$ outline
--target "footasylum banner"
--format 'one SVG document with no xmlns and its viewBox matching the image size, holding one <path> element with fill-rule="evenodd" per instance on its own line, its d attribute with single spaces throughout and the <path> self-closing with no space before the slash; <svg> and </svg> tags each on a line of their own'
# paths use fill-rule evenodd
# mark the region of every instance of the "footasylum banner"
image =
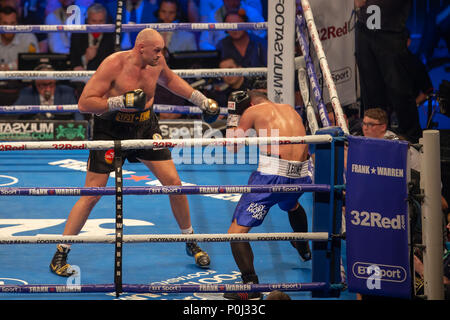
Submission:
<svg viewBox="0 0 450 320">
<path fill-rule="evenodd" d="M 29 121 L 11 120 L 9 121 L 0 121 L 0 141 L 51 141 L 56 140 L 60 141 L 81 140 L 88 140 L 88 121 L 84 120 L 80 121 L 47 120 Z"/>
</svg>

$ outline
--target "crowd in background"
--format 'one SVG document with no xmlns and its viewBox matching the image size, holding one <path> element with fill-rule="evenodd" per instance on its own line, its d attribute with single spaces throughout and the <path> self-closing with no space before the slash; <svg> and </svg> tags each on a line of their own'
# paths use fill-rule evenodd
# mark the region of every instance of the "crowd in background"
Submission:
<svg viewBox="0 0 450 320">
<path fill-rule="evenodd" d="M 421 55 L 413 54 L 408 48 L 411 38 L 405 26 L 409 15 L 409 0 L 393 1 L 387 5 L 389 18 L 383 22 L 384 33 L 377 33 L 378 41 L 364 25 L 364 12 L 358 9 L 366 4 L 366 0 L 354 0 L 358 18 L 355 27 L 356 60 L 359 68 L 361 90 L 360 113 L 354 117 L 344 105 L 351 133 L 368 136 L 368 130 L 385 129 L 379 136 L 386 138 L 385 133 L 390 132 L 415 144 L 422 133 L 416 108 L 426 101 L 434 89 L 428 73 L 432 63 L 430 59 L 433 46 L 440 37 L 449 45 L 449 18 L 438 24 L 427 24 L 427 30 L 433 31 L 430 41 L 422 42 Z M 89 33 L 54 32 L 50 33 L 0 33 L 0 71 L 20 69 L 18 54 L 23 53 L 47 53 L 67 55 L 69 71 L 96 70 L 102 61 L 116 50 L 114 34 L 97 32 Z M 267 0 L 126 0 L 124 4 L 123 24 L 137 23 L 218 22 L 267 22 Z M 178 30 L 161 32 L 166 44 L 166 56 L 169 66 L 175 53 L 185 52 L 214 51 L 217 55 L 215 68 L 243 68 L 267 66 L 267 31 L 240 31 L 194 32 Z M 117 1 L 107 0 L 0 0 L 0 25 L 24 25 L 97 24 L 110 24 L 116 21 Z M 76 104 L 85 83 L 81 81 L 38 80 L 34 81 L 0 81 L 0 100 L 2 105 L 55 105 Z M 228 96 L 232 91 L 256 88 L 255 80 L 240 75 L 207 80 L 197 88 L 226 108 Z M 57 119 L 70 120 L 86 119 L 90 116 L 77 113 L 55 114 L 46 113 L 10 116 L 0 115 L 0 119 L 39 120 Z M 158 86 L 155 97 L 155 104 L 190 105 L 187 101 Z M 122 33 L 120 50 L 132 49 L 137 33 Z M 46 71 L 59 69 L 50 63 L 40 63 L 33 69 Z M 401 59 L 390 60 L 386 52 L 398 47 Z M 363 110 L 380 108 L 387 114 L 378 118 Z M 178 114 L 160 114 L 160 119 L 173 119 L 190 116 Z M 442 8 L 431 0 L 432 11 L 436 15 Z M 193 68 L 198 66 L 191 64 L 183 68 Z M 302 104 L 301 99 L 296 99 L 296 104 Z M 329 116 L 335 118 L 331 111 Z"/>
<path fill-rule="evenodd" d="M 116 50 L 114 33 L 88 33 L 53 32 L 49 33 L 1 33 L 0 50 L 0 70 L 19 70 L 20 66 L 19 53 L 42 53 L 67 55 L 68 70 L 96 70 L 102 61 Z M 124 2 L 123 24 L 140 23 L 213 22 L 262 22 L 267 20 L 267 2 L 258 0 L 226 0 L 222 1 L 204 0 L 129 0 Z M 172 54 L 185 52 L 212 51 L 215 56 L 215 65 L 210 67 L 218 68 L 227 61 L 232 61 L 232 67 L 262 67 L 267 65 L 267 35 L 265 31 L 192 32 L 181 30 L 161 32 L 166 44 L 166 58 L 170 67 Z M 117 1 L 107 0 L 51 0 L 45 1 L 23 0 L 0 0 L 0 25 L 44 25 L 83 24 L 109 24 L 116 22 Z M 84 81 L 0 81 L 0 97 L 3 105 L 54 105 L 75 104 L 84 87 Z M 215 79 L 207 81 L 208 85 L 197 88 L 209 95 L 217 96 L 221 103 L 221 107 L 226 107 L 226 94 L 230 92 L 229 88 L 237 89 L 242 87 L 229 84 L 229 79 Z M 6 119 L 72 119 L 77 120 L 90 117 L 87 114 L 45 114 L 18 116 L 1 116 Z M 158 85 L 154 103 L 158 104 L 191 105 L 188 101 L 174 95 Z M 137 33 L 122 33 L 120 50 L 132 49 Z M 48 62 L 34 66 L 36 70 L 62 70 Z M 160 114 L 161 119 L 169 119 L 188 117 L 180 114 Z M 197 66 L 191 65 L 184 68 L 192 68 Z"/>
<path fill-rule="evenodd" d="M 359 115 L 350 114 L 354 109 L 343 108 L 351 120 L 361 119 L 364 109 L 380 107 L 388 112 L 390 127 L 397 129 L 412 142 L 417 142 L 421 129 L 415 106 L 422 104 L 434 89 L 427 72 L 427 64 L 433 64 L 430 60 L 430 48 L 426 44 L 431 41 L 435 43 L 441 37 L 448 43 L 448 22 L 438 25 L 426 24 L 427 28 L 434 30 L 436 34 L 428 42 L 422 41 L 421 55 L 413 54 L 408 48 L 411 38 L 405 37 L 402 33 L 411 10 L 410 0 L 403 0 L 382 9 L 389 14 L 389 23 L 383 22 L 383 28 L 399 35 L 395 40 L 386 40 L 371 43 L 370 36 L 365 37 L 366 33 L 362 21 L 366 17 L 362 16 L 359 7 L 365 4 L 367 0 L 354 0 L 358 18 L 355 23 L 356 40 L 356 58 L 360 74 L 361 95 L 359 102 Z M 19 53 L 47 53 L 68 55 L 68 70 L 96 70 L 102 61 L 115 50 L 113 33 L 89 33 L 52 32 L 48 33 L 2 33 L 0 44 L 0 70 L 19 70 Z M 128 0 L 124 2 L 123 24 L 141 23 L 214 22 L 267 22 L 267 1 L 255 0 Z M 263 30 L 257 31 L 237 30 L 233 31 L 195 32 L 177 30 L 161 32 L 166 44 L 166 57 L 171 67 L 171 57 L 180 52 L 214 51 L 217 57 L 212 68 L 243 68 L 267 66 L 267 32 Z M 0 25 L 15 25 L 104 24 L 116 23 L 117 0 L 0 0 Z M 0 81 L 0 97 L 3 105 L 28 104 L 38 101 L 42 104 L 72 104 L 74 100 L 69 98 L 70 94 L 54 95 L 59 84 L 71 87 L 76 101 L 84 87 L 84 82 L 70 81 L 49 83 L 45 90 L 39 90 L 34 81 Z M 226 107 L 227 95 L 233 90 L 254 87 L 255 79 L 239 77 L 209 79 L 197 89 L 216 98 L 222 107 Z M 396 41 L 405 53 L 406 59 L 391 61 L 384 56 L 382 44 L 390 41 Z M 158 87 L 154 103 L 181 105 L 190 105 L 187 101 L 175 96 L 163 88 Z M 121 38 L 120 50 L 132 49 L 137 32 L 123 32 Z M 431 9 L 435 15 L 443 8 L 431 1 Z M 160 114 L 161 118 L 186 117 L 178 114 Z M 392 64 L 390 68 L 378 68 L 376 61 Z M 56 69 L 60 66 L 48 65 L 38 65 L 34 68 Z M 301 97 L 297 88 L 295 105 L 302 105 Z M 183 66 L 183 68 L 205 67 L 194 63 Z M 408 69 L 412 74 L 407 76 L 398 69 Z M 378 70 L 389 70 L 390 74 L 379 73 Z M 386 83 L 384 79 L 393 79 L 392 83 Z M 56 116 L 47 114 L 48 119 Z M 65 92 L 71 88 L 63 88 Z"/>
</svg>

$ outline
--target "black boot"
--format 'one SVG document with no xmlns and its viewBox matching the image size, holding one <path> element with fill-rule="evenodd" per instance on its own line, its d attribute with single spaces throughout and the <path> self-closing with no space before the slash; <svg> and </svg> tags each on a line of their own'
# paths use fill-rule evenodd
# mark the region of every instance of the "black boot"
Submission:
<svg viewBox="0 0 450 320">
<path fill-rule="evenodd" d="M 262 300 L 263 296 L 261 292 L 228 292 L 223 295 L 225 299 L 234 300 Z M 258 278 L 256 274 L 253 274 L 249 275 L 242 275 L 242 279 L 244 284 L 257 284 L 259 283 Z"/>
<path fill-rule="evenodd" d="M 186 251 L 189 256 L 194 256 L 196 265 L 202 268 L 209 268 L 210 264 L 210 259 L 208 254 L 200 248 L 196 242 L 190 242 L 186 243 Z"/>
<path fill-rule="evenodd" d="M 57 275 L 64 277 L 68 277 L 76 273 L 75 272 L 74 270 L 69 270 L 71 266 L 67 263 L 67 256 L 70 251 L 70 249 L 69 248 L 65 248 L 58 244 L 56 253 L 54 255 L 50 265 L 50 270 Z"/>
</svg>

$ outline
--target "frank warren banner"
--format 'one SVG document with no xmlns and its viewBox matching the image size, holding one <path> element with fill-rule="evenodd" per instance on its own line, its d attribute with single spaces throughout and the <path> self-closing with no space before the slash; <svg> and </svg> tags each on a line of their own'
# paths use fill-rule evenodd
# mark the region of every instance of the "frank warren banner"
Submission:
<svg viewBox="0 0 450 320">
<path fill-rule="evenodd" d="M 348 136 L 349 146 L 347 168 L 346 207 L 346 233 L 348 286 L 350 291 L 365 294 L 409 298 L 411 293 L 411 283 L 408 240 L 407 165 L 408 143 L 401 141 L 395 141 Z"/>
</svg>

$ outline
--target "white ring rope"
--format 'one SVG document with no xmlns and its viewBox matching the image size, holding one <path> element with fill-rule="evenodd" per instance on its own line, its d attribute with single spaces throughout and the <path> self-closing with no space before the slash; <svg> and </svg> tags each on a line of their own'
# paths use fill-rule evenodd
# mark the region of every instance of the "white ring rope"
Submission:
<svg viewBox="0 0 450 320">
<path fill-rule="evenodd" d="M 96 71 L 0 71 L 0 80 L 21 80 L 25 78 L 29 80 L 55 79 L 58 80 L 88 80 Z M 255 67 L 251 68 L 215 68 L 209 69 L 172 69 L 172 71 L 182 78 L 194 78 L 207 77 L 214 78 L 230 76 L 237 76 L 252 77 L 267 76 L 267 67 Z M 296 57 L 295 61 L 296 67 L 302 58 L 302 57 Z"/>
<path fill-rule="evenodd" d="M 267 30 L 267 22 L 252 22 L 232 23 L 223 22 L 219 23 L 154 23 L 138 24 L 130 23 L 121 25 L 121 32 L 138 32 L 147 28 L 151 28 L 161 32 L 162 31 L 187 30 L 192 32 L 236 30 Z M 0 34 L 5 33 L 54 33 L 61 32 L 84 33 L 100 32 L 111 33 L 115 31 L 115 24 L 61 24 L 59 25 L 0 25 Z"/>
<path fill-rule="evenodd" d="M 240 241 L 273 241 L 277 240 L 282 241 L 308 240 L 321 241 L 328 241 L 330 235 L 326 232 L 293 233 L 257 233 L 235 234 L 168 234 L 146 235 L 123 235 L 123 243 L 169 242 L 188 242 L 192 241 L 203 242 L 217 242 Z M 85 236 L 81 235 L 73 236 L 49 235 L 38 235 L 36 236 L 0 236 L 0 244 L 26 244 L 76 243 L 115 243 L 116 240 L 114 235 L 106 236 Z"/>
<path fill-rule="evenodd" d="M 330 143 L 334 138 L 330 135 L 321 135 L 290 137 L 255 137 L 233 138 L 213 138 L 205 139 L 201 138 L 187 139 L 142 140 L 138 139 L 124 140 L 121 141 L 121 149 L 145 149 L 162 148 L 185 147 L 218 146 L 249 145 L 258 145 L 277 144 L 281 145 L 296 144 Z M 48 141 L 14 142 L 0 143 L 0 151 L 35 150 L 74 150 L 78 149 L 103 150 L 114 148 L 114 141 L 108 140 L 97 140 L 93 141 Z"/>
<path fill-rule="evenodd" d="M 31 80 L 53 79 L 60 80 L 88 80 L 96 71 L 0 71 L 0 80 L 20 80 L 24 79 Z M 173 69 L 172 71 L 182 78 L 190 78 L 209 77 L 213 78 L 229 76 L 240 76 L 251 77 L 266 76 L 267 72 L 267 67 L 256 67 L 254 68 L 229 68 L 207 69 Z"/>
<path fill-rule="evenodd" d="M 35 113 L 52 112 L 56 113 L 69 112 L 79 112 L 78 105 L 76 104 L 68 104 L 66 105 L 22 105 L 4 106 L 0 106 L 0 114 L 5 113 Z M 154 112 L 159 113 L 181 113 L 195 115 L 195 114 L 200 115 L 203 113 L 200 107 L 190 105 L 182 106 L 171 105 L 163 104 L 153 104 Z M 228 113 L 227 108 L 220 108 L 220 115 L 227 115 Z"/>
</svg>

